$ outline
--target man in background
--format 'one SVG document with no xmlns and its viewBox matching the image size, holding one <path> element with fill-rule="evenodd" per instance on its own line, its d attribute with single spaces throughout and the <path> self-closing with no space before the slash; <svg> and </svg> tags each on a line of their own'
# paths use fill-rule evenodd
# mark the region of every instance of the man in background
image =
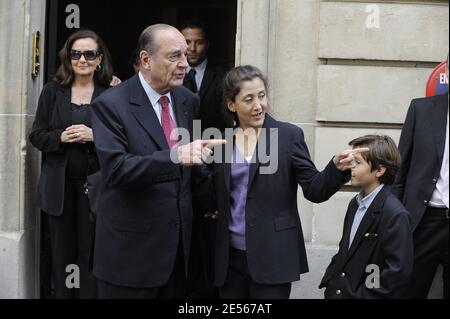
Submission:
<svg viewBox="0 0 450 319">
<path fill-rule="evenodd" d="M 183 85 L 200 96 L 201 102 L 199 118 L 202 122 L 202 132 L 207 128 L 213 127 L 222 131 L 225 127 L 222 108 L 222 84 L 226 71 L 224 68 L 211 64 L 208 58 L 208 51 L 210 44 L 206 27 L 202 22 L 193 20 L 183 23 L 180 29 L 186 40 L 188 47 L 188 53 L 187 58 L 189 66 L 187 72 Z"/>
<path fill-rule="evenodd" d="M 444 298 L 448 299 L 449 261 L 449 123 L 449 114 L 448 93 L 440 95 L 412 100 L 403 128 L 399 144 L 402 162 L 392 190 L 403 202 L 411 216 L 411 225 L 413 230 L 414 248 L 414 269 L 410 286 L 407 290 L 406 298 L 419 299 L 427 298 L 438 264 L 443 264 L 443 274 Z M 447 79 L 448 77 L 448 57 L 447 59 Z"/>
</svg>

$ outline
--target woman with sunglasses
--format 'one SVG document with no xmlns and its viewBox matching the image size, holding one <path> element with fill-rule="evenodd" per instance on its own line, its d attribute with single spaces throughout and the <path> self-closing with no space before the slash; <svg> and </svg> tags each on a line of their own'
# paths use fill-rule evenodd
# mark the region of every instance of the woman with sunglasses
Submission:
<svg viewBox="0 0 450 319">
<path fill-rule="evenodd" d="M 85 192 L 86 177 L 99 169 L 89 117 L 89 106 L 92 100 L 109 87 L 113 79 L 113 73 L 110 55 L 104 43 L 97 34 L 89 30 L 80 30 L 70 36 L 59 54 L 61 63 L 53 81 L 46 85 L 41 94 L 32 131 L 29 137 L 32 144 L 42 152 L 42 166 L 38 189 L 38 207 L 47 214 L 51 246 L 52 271 L 55 291 L 53 297 L 66 299 L 79 298 L 96 298 L 96 281 L 88 269 L 90 249 L 93 239 L 94 228 L 90 216 L 89 202 Z M 66 287 L 66 279 L 69 275 L 76 276 L 76 272 L 69 265 L 79 266 L 79 287 Z M 68 282 L 77 286 L 76 277 Z"/>
</svg>

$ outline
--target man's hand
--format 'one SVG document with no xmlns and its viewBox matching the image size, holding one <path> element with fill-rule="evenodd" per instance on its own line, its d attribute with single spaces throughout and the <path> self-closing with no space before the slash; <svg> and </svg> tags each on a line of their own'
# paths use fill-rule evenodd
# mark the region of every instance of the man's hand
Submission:
<svg viewBox="0 0 450 319">
<path fill-rule="evenodd" d="M 74 125 L 69 127 L 61 134 L 61 138 L 60 138 L 62 143 L 77 143 L 84 144 L 88 142 L 92 142 L 94 141 L 92 129 L 84 125 Z"/>
<path fill-rule="evenodd" d="M 204 218 L 208 219 L 209 218 L 213 220 L 215 220 L 219 218 L 219 212 L 217 211 L 213 212 L 209 212 L 205 214 L 204 213 Z"/>
<path fill-rule="evenodd" d="M 207 159 L 207 158 L 213 154 L 212 147 L 226 144 L 226 140 L 211 140 L 197 140 L 189 144 L 177 147 L 178 163 L 182 166 L 187 166 L 202 165 Z"/>
<path fill-rule="evenodd" d="M 115 86 L 119 85 L 122 81 L 117 77 L 115 76 L 114 75 L 110 84 L 110 86 Z"/>
<path fill-rule="evenodd" d="M 354 164 L 354 159 L 355 161 L 354 155 L 370 151 L 370 149 L 368 148 L 356 148 L 354 149 L 345 151 L 336 155 L 333 160 L 337 168 L 341 171 L 345 171 L 350 169 L 353 168 Z"/>
</svg>

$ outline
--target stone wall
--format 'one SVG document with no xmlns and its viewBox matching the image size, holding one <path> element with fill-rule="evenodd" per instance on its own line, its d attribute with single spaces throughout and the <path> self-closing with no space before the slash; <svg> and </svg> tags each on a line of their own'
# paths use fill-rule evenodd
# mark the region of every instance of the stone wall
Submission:
<svg viewBox="0 0 450 319">
<path fill-rule="evenodd" d="M 308 0 L 240 0 L 238 24 L 237 64 L 255 64 L 264 70 L 269 77 L 271 107 L 279 120 L 291 122 L 303 128 L 310 151 L 318 168 L 322 170 L 335 153 L 348 147 L 347 143 L 353 138 L 370 133 L 383 133 L 392 136 L 398 142 L 401 128 L 411 99 L 424 96 L 426 82 L 433 68 L 447 57 L 448 51 L 449 14 L 448 1 L 330 1 Z M 300 213 L 305 235 L 308 242 L 308 254 L 311 272 L 303 276 L 301 281 L 295 284 L 292 298 L 322 298 L 322 293 L 317 287 L 325 269 L 336 250 L 342 231 L 342 223 L 348 203 L 356 193 L 351 187 L 346 187 L 329 201 L 322 204 L 313 204 L 304 200 L 300 191 L 299 195 Z M 375 11 L 379 11 L 379 21 L 371 19 Z M 439 296 L 439 292 L 435 289 L 432 296 Z"/>
<path fill-rule="evenodd" d="M 27 135 L 32 123 L 38 96 L 42 87 L 42 78 L 32 79 L 31 74 L 31 34 L 35 31 L 44 31 L 45 21 L 45 0 L 0 0 L 0 298 L 35 298 L 39 296 L 39 217 L 35 198 L 39 159 L 38 154 L 27 141 Z"/>
</svg>

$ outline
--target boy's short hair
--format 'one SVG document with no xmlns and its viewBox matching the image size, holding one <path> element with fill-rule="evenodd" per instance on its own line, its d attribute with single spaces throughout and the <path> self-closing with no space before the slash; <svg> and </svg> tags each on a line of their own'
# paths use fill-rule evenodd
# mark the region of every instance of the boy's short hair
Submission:
<svg viewBox="0 0 450 319">
<path fill-rule="evenodd" d="M 370 148 L 369 152 L 360 153 L 361 155 L 370 165 L 372 171 L 378 169 L 380 165 L 386 168 L 386 172 L 379 178 L 380 183 L 389 185 L 394 182 L 396 174 L 401 162 L 401 156 L 396 144 L 391 137 L 384 135 L 367 135 L 353 140 L 348 144 L 355 148 Z"/>
</svg>

